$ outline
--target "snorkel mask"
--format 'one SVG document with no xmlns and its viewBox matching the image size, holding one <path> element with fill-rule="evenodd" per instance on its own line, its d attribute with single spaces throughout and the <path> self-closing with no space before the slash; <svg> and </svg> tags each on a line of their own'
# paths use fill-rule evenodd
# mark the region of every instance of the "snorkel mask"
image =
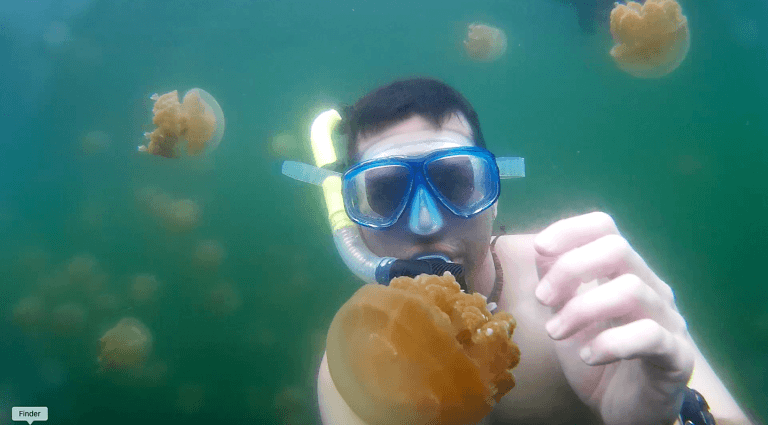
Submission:
<svg viewBox="0 0 768 425">
<path fill-rule="evenodd" d="M 343 260 L 352 272 L 366 282 L 376 282 L 386 285 L 395 277 L 404 276 L 415 277 L 421 274 L 441 275 L 449 270 L 466 292 L 466 285 L 463 266 L 442 255 L 428 255 L 410 260 L 376 256 L 366 246 L 355 223 L 372 228 L 390 227 L 414 200 L 429 192 L 429 196 L 441 203 L 453 213 L 460 216 L 469 217 L 489 207 L 498 199 L 499 178 L 524 177 L 524 162 L 522 158 L 496 158 L 484 149 L 472 147 L 459 147 L 441 150 L 417 158 L 395 157 L 381 158 L 381 153 L 373 152 L 342 175 L 325 167 L 337 162 L 331 134 L 341 118 L 337 111 L 331 110 L 318 114 L 311 127 L 310 136 L 315 166 L 294 161 L 283 161 L 282 173 L 288 177 L 322 187 L 336 247 Z M 373 188 L 386 188 L 383 193 Z"/>
</svg>

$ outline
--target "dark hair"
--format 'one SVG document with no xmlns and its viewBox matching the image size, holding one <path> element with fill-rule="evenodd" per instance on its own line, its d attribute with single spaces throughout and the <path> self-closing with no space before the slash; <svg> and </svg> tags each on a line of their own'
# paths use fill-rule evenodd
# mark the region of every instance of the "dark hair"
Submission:
<svg viewBox="0 0 768 425">
<path fill-rule="evenodd" d="M 359 137 L 370 135 L 380 132 L 391 126 L 415 116 L 421 116 L 438 128 L 454 114 L 461 113 L 469 123 L 476 146 L 485 147 L 477 113 L 466 98 L 456 90 L 439 80 L 428 78 L 416 78 L 396 81 L 373 91 L 361 98 L 352 106 L 344 108 L 343 119 L 343 130 L 347 137 L 348 143 L 347 149 L 348 165 L 358 161 L 357 141 Z"/>
</svg>

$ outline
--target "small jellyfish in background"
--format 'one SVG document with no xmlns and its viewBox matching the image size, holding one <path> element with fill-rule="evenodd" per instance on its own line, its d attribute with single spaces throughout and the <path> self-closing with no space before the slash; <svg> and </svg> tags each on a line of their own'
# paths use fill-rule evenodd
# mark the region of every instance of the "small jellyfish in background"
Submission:
<svg viewBox="0 0 768 425">
<path fill-rule="evenodd" d="M 226 256 L 226 252 L 223 246 L 218 241 L 212 240 L 203 240 L 198 243 L 193 254 L 193 262 L 198 269 L 210 271 L 216 271 L 222 264 Z"/>
<path fill-rule="evenodd" d="M 496 60 L 505 53 L 507 46 L 507 36 L 503 31 L 497 28 L 483 24 L 477 23 L 469 24 L 467 37 L 463 42 L 467 54 L 474 60 L 482 62 L 491 62 Z"/>
<path fill-rule="evenodd" d="M 187 383 L 179 386 L 177 390 L 176 407 L 181 413 L 188 414 L 194 414 L 199 412 L 203 406 L 205 401 L 205 388 L 202 384 Z"/>
<path fill-rule="evenodd" d="M 43 321 L 45 314 L 43 300 L 37 296 L 30 296 L 22 299 L 17 303 L 13 310 L 13 322 L 19 326 L 26 330 L 33 330 L 39 328 Z"/>
<path fill-rule="evenodd" d="M 154 94 L 150 98 L 155 101 L 153 108 L 153 123 L 158 127 L 150 133 L 145 133 L 145 137 L 149 140 L 149 144 L 139 146 L 138 151 L 169 158 L 175 158 L 185 155 L 196 156 L 213 151 L 219 144 L 223 136 L 225 125 L 224 116 L 220 106 L 210 94 L 199 88 L 193 88 L 186 93 L 181 103 L 179 102 L 178 91 L 173 91 L 162 95 Z"/>
<path fill-rule="evenodd" d="M 196 227 L 200 219 L 201 209 L 197 203 L 190 199 L 176 199 L 168 204 L 164 215 L 165 223 L 165 227 L 170 230 L 177 232 L 186 232 Z"/>
<path fill-rule="evenodd" d="M 143 366 L 152 348 L 152 335 L 148 328 L 139 320 L 131 317 L 126 317 L 105 333 L 100 340 L 101 350 L 98 359 L 102 369 L 122 369 L 135 368 Z"/>
<path fill-rule="evenodd" d="M 617 3 L 610 15 L 610 29 L 616 43 L 610 52 L 619 68 L 635 77 L 642 78 L 659 78 L 671 73 L 680 65 L 687 55 L 690 45 L 690 37 L 687 20 L 679 4 L 674 0 L 646 0 L 644 5 L 630 0 L 626 5 Z"/>
<path fill-rule="evenodd" d="M 137 305 L 151 304 L 157 301 L 158 295 L 159 295 L 160 283 L 156 276 L 149 274 L 139 274 L 134 277 L 130 290 L 130 299 Z"/>
<path fill-rule="evenodd" d="M 74 283 L 83 283 L 90 279 L 97 273 L 99 268 L 98 261 L 91 254 L 80 254 L 71 258 L 67 263 L 67 270 L 70 280 Z"/>
<path fill-rule="evenodd" d="M 96 130 L 87 133 L 80 141 L 81 151 L 88 156 L 105 152 L 109 147 L 111 143 L 110 135 L 102 131 Z"/>
<path fill-rule="evenodd" d="M 228 282 L 221 282 L 208 292 L 205 303 L 205 308 L 210 312 L 217 316 L 228 316 L 236 312 L 242 306 L 242 299 L 239 291 L 237 287 Z"/>
</svg>

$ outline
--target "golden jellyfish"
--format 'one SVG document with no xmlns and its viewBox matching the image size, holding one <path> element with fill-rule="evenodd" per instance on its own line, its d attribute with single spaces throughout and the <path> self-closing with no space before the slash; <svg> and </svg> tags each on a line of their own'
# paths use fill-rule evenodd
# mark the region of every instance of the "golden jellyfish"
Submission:
<svg viewBox="0 0 768 425">
<path fill-rule="evenodd" d="M 674 0 L 646 0 L 644 5 L 630 0 L 626 5 L 617 3 L 610 15 L 610 29 L 616 43 L 610 52 L 619 68 L 635 77 L 642 78 L 659 78 L 672 72 L 680 65 L 687 55 L 690 45 L 690 37 L 687 20 L 679 4 Z"/>
<path fill-rule="evenodd" d="M 157 301 L 160 283 L 154 275 L 148 274 L 139 274 L 133 278 L 130 290 L 130 299 L 136 304 L 148 304 Z"/>
<path fill-rule="evenodd" d="M 13 310 L 13 322 L 17 325 L 25 329 L 31 330 L 39 327 L 43 321 L 44 315 L 44 306 L 43 301 L 40 297 L 34 296 L 30 296 L 19 300 Z"/>
<path fill-rule="evenodd" d="M 200 208 L 198 204 L 192 200 L 188 199 L 177 199 L 169 203 L 164 216 L 166 228 L 178 232 L 183 232 L 188 231 L 197 226 L 200 216 Z"/>
<path fill-rule="evenodd" d="M 482 62 L 491 62 L 496 60 L 505 53 L 507 46 L 507 36 L 502 30 L 488 25 L 477 23 L 469 24 L 467 37 L 463 42 L 467 54 L 474 60 Z"/>
<path fill-rule="evenodd" d="M 113 369 L 122 369 L 135 368 L 143 366 L 152 349 L 152 335 L 148 328 L 139 320 L 131 317 L 126 317 L 105 333 L 100 340 L 101 348 L 100 355 L 98 358 L 101 367 L 106 370 Z"/>
<path fill-rule="evenodd" d="M 511 370 L 519 362 L 520 352 L 511 337 L 517 322 L 507 312 L 489 313 L 483 295 L 463 293 L 452 275 L 448 272 L 443 276 L 420 275 L 414 279 L 405 277 L 393 279 L 388 287 L 375 284 L 365 285 L 343 305 L 334 318 L 327 335 L 327 360 L 331 378 L 346 404 L 368 424 L 388 424 L 397 423 L 458 425 L 478 422 L 490 412 L 494 405 L 516 385 Z"/>
<path fill-rule="evenodd" d="M 177 391 L 176 406 L 178 410 L 185 414 L 194 414 L 200 411 L 205 401 L 205 388 L 202 384 L 187 383 L 179 386 Z"/>
<path fill-rule="evenodd" d="M 97 130 L 88 132 L 85 136 L 83 136 L 80 142 L 82 152 L 87 155 L 92 155 L 105 152 L 111 144 L 111 140 L 109 135 L 102 131 Z"/>
<path fill-rule="evenodd" d="M 149 141 L 148 145 L 139 146 L 139 151 L 168 158 L 175 158 L 185 155 L 196 156 L 213 151 L 219 144 L 223 136 L 225 126 L 224 115 L 217 101 L 207 92 L 198 88 L 193 88 L 185 94 L 180 104 L 177 90 L 162 95 L 154 94 L 150 98 L 155 101 L 153 108 L 153 122 L 157 127 L 153 132 L 144 134 Z"/>
<path fill-rule="evenodd" d="M 224 247 L 218 242 L 214 240 L 205 240 L 198 242 L 193 255 L 194 264 L 199 268 L 206 270 L 215 271 L 222 264 L 226 254 Z"/>
<path fill-rule="evenodd" d="M 239 291 L 235 286 L 228 282 L 221 282 L 208 292 L 205 305 L 208 311 L 218 316 L 228 316 L 239 310 L 242 304 L 242 299 Z"/>
<path fill-rule="evenodd" d="M 69 277 L 73 283 L 84 283 L 94 277 L 94 275 L 98 273 L 99 269 L 98 261 L 90 254 L 81 254 L 71 258 L 67 264 L 67 270 Z"/>
</svg>

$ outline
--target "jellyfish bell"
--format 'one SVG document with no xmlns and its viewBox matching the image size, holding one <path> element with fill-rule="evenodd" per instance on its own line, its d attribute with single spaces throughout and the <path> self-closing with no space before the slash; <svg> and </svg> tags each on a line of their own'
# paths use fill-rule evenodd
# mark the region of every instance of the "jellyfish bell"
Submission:
<svg viewBox="0 0 768 425">
<path fill-rule="evenodd" d="M 13 322 L 17 325 L 27 330 L 37 329 L 42 323 L 45 315 L 44 308 L 44 304 L 42 298 L 37 296 L 30 296 L 21 299 L 16 305 L 13 310 Z"/>
<path fill-rule="evenodd" d="M 199 412 L 203 406 L 205 401 L 205 395 L 206 391 L 204 386 L 200 384 L 191 383 L 187 383 L 179 386 L 177 390 L 176 407 L 181 413 L 188 414 L 194 414 Z"/>
<path fill-rule="evenodd" d="M 466 51 L 470 58 L 476 61 L 483 62 L 491 62 L 496 60 L 502 56 L 505 52 L 507 47 L 507 36 L 502 30 L 491 26 L 479 23 L 473 23 L 469 25 L 467 37 L 463 42 Z"/>
<path fill-rule="evenodd" d="M 183 232 L 188 231 L 196 227 L 199 221 L 201 210 L 198 204 L 194 201 L 190 199 L 178 199 L 171 201 L 165 213 L 165 224 L 167 229 L 179 232 Z"/>
<path fill-rule="evenodd" d="M 236 312 L 242 306 L 242 299 L 239 291 L 236 286 L 228 282 L 224 281 L 221 282 L 209 291 L 206 298 L 205 306 L 208 311 L 217 316 L 227 316 Z"/>
<path fill-rule="evenodd" d="M 140 321 L 132 317 L 125 317 L 100 338 L 101 349 L 98 360 L 103 370 L 116 369 L 137 368 L 143 366 L 152 349 L 152 335 L 148 328 Z"/>
<path fill-rule="evenodd" d="M 217 148 L 223 138 L 225 123 L 223 112 L 217 101 L 207 92 L 198 88 L 192 88 L 184 96 L 180 103 L 177 90 L 162 95 L 154 94 L 150 97 L 154 102 L 153 109 L 153 122 L 157 127 L 154 131 L 145 133 L 145 137 L 150 143 L 138 147 L 138 151 L 168 158 L 177 158 L 185 156 L 207 155 Z"/>
<path fill-rule="evenodd" d="M 218 241 L 212 240 L 203 240 L 198 242 L 198 243 L 193 254 L 193 264 L 200 270 L 216 271 L 223 262 L 226 256 L 226 252 L 223 246 Z"/>
<path fill-rule="evenodd" d="M 626 5 L 617 2 L 610 16 L 611 32 L 616 43 L 610 53 L 619 68 L 636 78 L 660 78 L 677 69 L 687 55 L 690 45 L 690 37 L 687 19 L 682 13 L 680 5 L 674 0 L 646 0 L 644 5 L 630 0 Z"/>
<path fill-rule="evenodd" d="M 80 142 L 82 152 L 87 155 L 92 155 L 105 152 L 109 147 L 111 143 L 110 136 L 105 132 L 98 130 L 88 132 L 85 136 L 83 136 Z"/>
<path fill-rule="evenodd" d="M 133 279 L 130 290 L 130 297 L 134 304 L 140 305 L 153 303 L 157 301 L 160 284 L 156 276 L 149 274 L 138 274 Z"/>
<path fill-rule="evenodd" d="M 478 422 L 490 412 L 494 406 L 515 384 L 510 370 L 519 363 L 520 352 L 511 337 L 516 324 L 514 318 L 507 312 L 489 313 L 483 295 L 463 293 L 453 277 L 448 272 L 443 277 L 422 275 L 413 279 L 405 277 L 393 279 L 388 287 L 374 284 L 362 287 L 343 305 L 334 318 L 327 336 L 327 359 L 330 375 L 340 395 L 355 414 L 369 424 L 388 424 L 392 423 L 457 425 Z"/>
</svg>

